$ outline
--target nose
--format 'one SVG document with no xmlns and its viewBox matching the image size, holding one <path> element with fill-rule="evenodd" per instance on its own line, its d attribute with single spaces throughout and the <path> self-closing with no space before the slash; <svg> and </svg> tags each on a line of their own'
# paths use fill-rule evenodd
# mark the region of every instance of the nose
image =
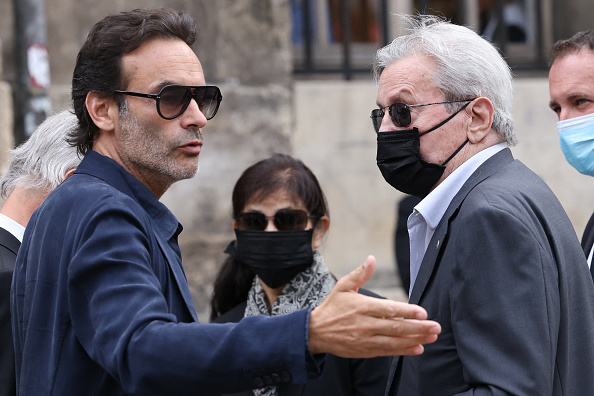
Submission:
<svg viewBox="0 0 594 396">
<path fill-rule="evenodd" d="M 267 220 L 267 225 L 264 231 L 270 232 L 271 231 L 279 231 L 274 223 L 274 217 L 272 216 L 266 218 Z"/>
<path fill-rule="evenodd" d="M 384 108 L 384 114 L 380 127 L 380 132 L 393 130 L 397 127 L 396 126 L 393 122 L 391 117 L 389 113 L 389 108 Z"/>
<path fill-rule="evenodd" d="M 187 108 L 181 116 L 180 115 L 183 128 L 189 128 L 194 127 L 203 128 L 207 125 L 207 120 L 205 116 L 200 109 L 196 100 L 192 98 Z"/>
</svg>

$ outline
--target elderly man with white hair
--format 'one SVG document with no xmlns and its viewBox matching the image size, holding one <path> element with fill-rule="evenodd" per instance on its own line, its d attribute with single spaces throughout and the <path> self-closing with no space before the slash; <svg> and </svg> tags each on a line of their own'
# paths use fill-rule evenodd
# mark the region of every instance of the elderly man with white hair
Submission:
<svg viewBox="0 0 594 396">
<path fill-rule="evenodd" d="M 411 31 L 378 51 L 374 69 L 378 84 L 377 107 L 371 114 L 377 138 L 377 164 L 385 180 L 396 189 L 423 198 L 408 219 L 411 251 L 411 269 L 410 302 L 426 308 L 429 318 L 442 324 L 442 333 L 435 343 L 426 345 L 424 355 L 394 358 L 386 395 L 590 395 L 594 389 L 594 288 L 575 230 L 554 194 L 538 176 L 513 157 L 509 147 L 517 142 L 511 117 L 512 79 L 509 67 L 494 47 L 471 30 L 430 16 L 410 17 Z"/>
<path fill-rule="evenodd" d="M 6 199 L 0 211 L 0 396 L 15 395 L 15 368 L 10 315 L 10 289 L 15 260 L 22 241 L 25 228 L 32 214 L 52 190 L 74 171 L 81 160 L 75 148 L 67 142 L 67 136 L 77 125 L 76 115 L 69 111 L 63 111 L 46 119 L 36 130 L 29 139 L 11 152 L 11 157 L 7 171 L 0 181 L 0 193 Z"/>
</svg>

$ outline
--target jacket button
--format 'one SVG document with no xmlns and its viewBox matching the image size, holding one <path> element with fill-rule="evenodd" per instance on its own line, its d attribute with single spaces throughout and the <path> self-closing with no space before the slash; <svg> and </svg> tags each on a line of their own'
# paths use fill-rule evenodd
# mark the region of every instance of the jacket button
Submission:
<svg viewBox="0 0 594 396">
<path fill-rule="evenodd" d="M 259 377 L 255 377 L 253 381 L 254 384 L 256 388 L 260 388 L 264 386 L 264 381 Z"/>
<path fill-rule="evenodd" d="M 275 373 L 274 372 L 271 376 L 271 378 L 274 384 L 278 384 L 281 383 L 281 379 L 279 374 Z"/>
<path fill-rule="evenodd" d="M 270 376 L 266 375 L 264 377 L 263 375 L 263 380 L 265 385 L 268 386 L 272 385 L 273 383 L 273 382 Z"/>
<path fill-rule="evenodd" d="M 282 381 L 283 382 L 287 383 L 291 381 L 291 374 L 286 371 L 281 371 L 280 373 L 280 377 Z"/>
</svg>

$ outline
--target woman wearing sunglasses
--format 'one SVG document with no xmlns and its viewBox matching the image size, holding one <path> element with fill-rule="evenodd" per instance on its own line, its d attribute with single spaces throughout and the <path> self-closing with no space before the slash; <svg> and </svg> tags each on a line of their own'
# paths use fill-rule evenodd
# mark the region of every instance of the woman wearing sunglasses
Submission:
<svg viewBox="0 0 594 396">
<path fill-rule="evenodd" d="M 326 266 L 322 256 L 317 250 L 321 244 L 330 223 L 325 197 L 315 176 L 302 162 L 287 155 L 278 154 L 259 162 L 246 169 L 235 185 L 232 198 L 234 223 L 236 238 L 225 250 L 229 255 L 216 278 L 211 306 L 211 320 L 219 323 L 240 321 L 244 316 L 265 315 L 273 316 L 291 312 L 299 309 L 318 306 L 330 292 L 336 283 L 336 279 Z M 386 385 L 389 366 L 389 357 L 367 359 L 348 359 L 327 355 L 323 376 L 304 385 L 282 383 L 274 378 L 263 378 L 264 386 L 241 394 L 274 396 L 297 395 L 382 395 Z M 374 295 L 367 291 L 359 290 L 363 294 Z"/>
</svg>

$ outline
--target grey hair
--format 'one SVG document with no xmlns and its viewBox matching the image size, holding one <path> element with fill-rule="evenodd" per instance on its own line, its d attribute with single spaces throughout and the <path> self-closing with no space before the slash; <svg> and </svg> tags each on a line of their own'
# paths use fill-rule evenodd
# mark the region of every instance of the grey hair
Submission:
<svg viewBox="0 0 594 396">
<path fill-rule="evenodd" d="M 399 60 L 414 56 L 427 56 L 433 58 L 436 63 L 435 84 L 442 93 L 446 101 L 470 98 L 487 97 L 494 105 L 494 114 L 492 127 L 510 147 L 518 143 L 514 130 L 511 109 L 513 94 L 512 74 L 511 70 L 496 48 L 469 28 L 453 24 L 440 17 L 428 15 L 399 15 L 411 26 L 406 35 L 400 36 L 384 47 L 378 50 L 374 60 L 373 71 L 374 82 L 378 85 L 381 74 L 386 67 Z M 459 108 L 459 104 L 449 104 L 446 108 L 451 112 Z"/>
<path fill-rule="evenodd" d="M 77 167 L 81 160 L 76 148 L 68 143 L 66 139 L 70 132 L 78 127 L 78 120 L 72 111 L 66 110 L 49 117 L 36 129 L 29 139 L 11 151 L 11 157 L 6 174 L 0 180 L 0 192 L 3 197 L 7 197 L 17 185 L 27 189 L 45 192 L 50 192 L 64 180 L 66 172 Z"/>
</svg>

